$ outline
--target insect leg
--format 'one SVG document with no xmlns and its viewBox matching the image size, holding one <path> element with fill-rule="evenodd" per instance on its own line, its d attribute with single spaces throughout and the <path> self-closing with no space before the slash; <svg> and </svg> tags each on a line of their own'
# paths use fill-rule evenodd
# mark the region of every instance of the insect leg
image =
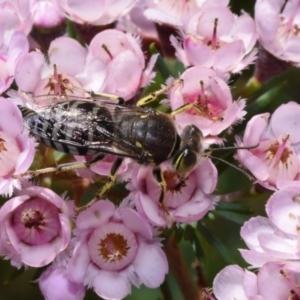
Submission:
<svg viewBox="0 0 300 300">
<path fill-rule="evenodd" d="M 196 112 L 200 115 L 204 115 L 202 116 L 207 117 L 206 113 L 200 108 L 191 103 L 189 103 L 182 106 L 171 112 L 171 115 L 174 116 L 181 113 L 186 111 L 190 109 L 194 110 Z M 222 117 L 214 116 L 216 117 L 211 117 L 212 120 L 216 120 L 221 121 L 224 119 Z"/>
<path fill-rule="evenodd" d="M 117 95 L 113 94 L 105 93 L 100 92 L 98 93 L 91 91 L 86 90 L 80 87 L 78 87 L 72 84 L 64 82 L 59 83 L 64 86 L 64 88 L 71 91 L 74 90 L 84 93 L 87 93 L 92 99 L 94 98 L 98 98 L 110 100 L 118 102 L 116 103 L 118 104 L 124 104 L 125 100 L 121 97 Z"/>
<path fill-rule="evenodd" d="M 117 172 L 122 163 L 123 159 L 122 157 L 117 157 L 117 158 L 113 164 L 111 170 L 110 169 L 110 174 L 108 180 L 101 189 L 97 193 L 95 198 L 85 205 L 81 207 L 76 207 L 75 210 L 78 213 L 85 210 L 91 206 L 98 200 L 104 197 L 104 195 L 108 192 L 111 187 L 111 185 L 115 182 L 117 174 Z"/>
<path fill-rule="evenodd" d="M 148 95 L 142 98 L 137 102 L 137 106 L 143 106 L 147 104 L 156 100 L 158 96 L 164 94 L 170 90 L 173 87 L 179 84 L 182 84 L 183 82 L 182 78 L 177 80 L 174 81 L 174 82 L 167 86 L 161 89 L 151 93 Z"/>
<path fill-rule="evenodd" d="M 161 191 L 159 199 L 159 203 L 162 205 L 164 205 L 164 201 L 166 193 L 166 183 L 164 177 L 160 168 L 158 167 L 157 167 L 153 169 L 153 172 L 152 172 L 155 179 L 157 181 L 161 188 Z"/>
<path fill-rule="evenodd" d="M 117 157 L 117 158 L 113 164 L 111 170 L 110 169 L 110 174 L 108 180 L 97 194 L 95 198 L 100 199 L 108 192 L 112 185 L 116 180 L 116 178 L 118 170 L 122 163 L 123 159 L 122 157 Z"/>
<path fill-rule="evenodd" d="M 28 171 L 22 174 L 13 175 L 13 178 L 17 179 L 26 176 L 30 175 L 31 176 L 37 176 L 43 174 L 54 172 L 62 172 L 79 169 L 82 168 L 88 168 L 92 165 L 101 160 L 105 157 L 106 154 L 102 153 L 100 153 L 92 159 L 88 161 L 84 162 L 73 162 L 69 163 L 61 164 L 55 167 L 51 167 L 38 170 L 34 171 Z"/>
</svg>

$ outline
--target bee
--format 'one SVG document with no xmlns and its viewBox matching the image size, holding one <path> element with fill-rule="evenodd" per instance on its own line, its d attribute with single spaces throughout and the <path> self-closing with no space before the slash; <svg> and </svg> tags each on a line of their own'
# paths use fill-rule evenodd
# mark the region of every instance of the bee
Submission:
<svg viewBox="0 0 300 300">
<path fill-rule="evenodd" d="M 151 94 L 143 98 L 134 106 L 127 105 L 122 98 L 112 95 L 103 94 L 91 95 L 91 99 L 87 99 L 73 96 L 51 95 L 41 96 L 43 102 L 50 104 L 35 109 L 19 106 L 24 120 L 25 125 L 36 139 L 46 145 L 59 151 L 74 155 L 95 155 L 93 159 L 86 162 L 77 162 L 59 165 L 53 168 L 47 168 L 35 171 L 30 171 L 20 175 L 22 176 L 30 174 L 37 175 L 50 172 L 63 171 L 88 167 L 104 158 L 109 153 L 118 156 L 112 166 L 108 180 L 96 196 L 96 200 L 102 198 L 107 192 L 116 178 L 117 173 L 124 157 L 131 158 L 139 164 L 153 167 L 153 176 L 161 187 L 159 202 L 163 203 L 166 191 L 166 184 L 160 168 L 161 163 L 170 160 L 174 171 L 181 173 L 187 173 L 194 169 L 203 151 L 202 146 L 202 133 L 195 125 L 187 125 L 179 135 L 172 114 L 167 114 L 151 108 L 143 108 L 142 106 L 152 101 L 160 94 L 166 93 L 177 81 L 172 85 Z M 36 103 L 41 100 L 35 97 Z"/>
<path fill-rule="evenodd" d="M 175 172 L 184 174 L 190 172 L 195 168 L 200 157 L 206 155 L 202 145 L 203 137 L 201 130 L 194 125 L 187 125 L 179 135 L 172 116 L 192 107 L 187 105 L 178 109 L 170 114 L 164 113 L 152 108 L 141 107 L 157 98 L 158 95 L 165 93 L 176 84 L 182 84 L 181 80 L 174 83 L 139 100 L 136 106 L 129 106 L 118 96 L 106 94 L 91 94 L 91 98 L 82 98 L 73 96 L 53 95 L 42 96 L 42 101 L 37 97 L 33 101 L 47 103 L 35 109 L 19 106 L 23 116 L 25 125 L 33 136 L 42 143 L 59 151 L 74 155 L 95 155 L 91 160 L 84 162 L 76 162 L 58 165 L 57 167 L 47 168 L 35 171 L 31 171 L 17 176 L 22 176 L 30 174 L 35 175 L 51 172 L 65 171 L 89 167 L 104 158 L 106 154 L 115 154 L 117 158 L 113 164 L 107 181 L 97 194 L 95 199 L 90 202 L 88 206 L 105 195 L 115 181 L 120 166 L 124 157 L 131 158 L 139 164 L 153 167 L 153 175 L 161 188 L 159 202 L 163 207 L 166 190 L 166 184 L 160 166 L 163 162 L 170 161 Z"/>
</svg>

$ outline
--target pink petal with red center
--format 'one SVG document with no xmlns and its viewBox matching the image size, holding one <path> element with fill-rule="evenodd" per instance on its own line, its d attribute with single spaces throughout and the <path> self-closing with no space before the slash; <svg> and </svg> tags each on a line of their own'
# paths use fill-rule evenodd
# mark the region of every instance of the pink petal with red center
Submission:
<svg viewBox="0 0 300 300">
<path fill-rule="evenodd" d="M 166 221 L 163 215 L 163 213 L 158 204 L 159 203 L 154 202 L 148 195 L 140 192 L 136 193 L 135 201 L 138 201 L 137 208 L 140 207 L 145 215 L 149 219 L 151 223 L 156 225 L 162 227 L 166 226 Z"/>
<path fill-rule="evenodd" d="M 100 59 L 107 64 L 108 64 L 120 53 L 125 50 L 132 50 L 132 40 L 137 41 L 132 38 L 127 38 L 131 35 L 127 35 L 120 31 L 116 30 L 110 29 L 97 34 L 92 40 L 89 47 L 89 55 Z M 107 50 L 103 48 L 103 45 L 106 45 Z M 143 57 L 141 49 L 139 51 Z"/>
<path fill-rule="evenodd" d="M 227 72 L 234 68 L 241 60 L 243 57 L 245 53 L 245 47 L 242 41 L 238 40 L 232 42 L 228 44 L 223 45 L 218 49 L 216 50 L 214 60 L 214 68 L 220 70 L 224 72 Z"/>
<path fill-rule="evenodd" d="M 205 159 L 205 160 L 200 163 L 200 164 L 194 171 L 196 174 L 197 181 L 198 183 L 198 187 L 206 194 L 210 194 L 215 190 L 218 178 L 218 174 L 217 170 L 215 166 L 210 159 Z"/>
<path fill-rule="evenodd" d="M 239 249 L 239 251 L 244 260 L 253 267 L 255 268 L 259 268 L 263 266 L 266 262 L 273 261 L 277 261 L 277 258 L 273 257 L 268 253 L 261 253 L 259 252 L 242 249 Z"/>
<path fill-rule="evenodd" d="M 231 29 L 234 24 L 234 16 L 232 12 L 226 7 L 219 5 L 212 5 L 206 7 L 196 15 L 194 16 L 199 18 L 197 30 L 197 34 L 198 34 L 207 38 L 211 38 L 213 33 L 215 19 L 218 19 L 217 30 L 217 39 L 229 33 Z"/>
<path fill-rule="evenodd" d="M 9 43 L 7 57 L 7 62 L 8 70 L 10 75 L 14 75 L 16 65 L 20 58 L 27 54 L 29 50 L 29 45 L 28 40 L 26 36 L 23 31 L 18 31 L 14 32 Z"/>
<path fill-rule="evenodd" d="M 153 55 L 152 55 L 146 67 L 147 68 L 143 70 L 142 77 L 140 81 L 140 87 L 144 87 L 148 84 L 149 84 L 152 79 L 154 78 L 155 74 L 155 73 L 153 70 L 155 66 L 155 64 L 159 55 L 157 54 Z"/>
<path fill-rule="evenodd" d="M 61 239 L 62 238 L 58 237 L 50 243 L 45 244 L 36 246 L 28 245 L 24 243 L 20 242 L 20 250 L 19 248 L 20 254 L 20 258 L 24 264 L 25 264 L 32 267 L 40 267 L 44 266 L 48 264 L 54 260 L 58 252 L 60 252 L 61 248 Z"/>
<path fill-rule="evenodd" d="M 178 222 L 190 223 L 191 222 L 197 221 L 204 217 L 211 207 L 212 203 L 211 203 L 210 199 L 204 197 L 202 192 L 198 190 L 195 194 L 192 199 L 193 201 L 188 202 L 178 207 L 172 214 L 175 220 Z M 200 201 L 197 199 L 201 199 Z"/>
<path fill-rule="evenodd" d="M 150 244 L 146 243 L 141 240 L 139 246 L 133 265 L 138 276 L 141 282 L 147 287 L 152 288 L 156 288 L 164 282 L 165 276 L 168 272 L 168 264 L 166 256 L 162 249 L 158 245 Z"/>
<path fill-rule="evenodd" d="M 247 296 L 250 297 L 255 297 L 258 292 L 257 282 L 257 278 L 256 274 L 247 270 L 244 270 L 244 279 L 243 286 Z M 252 300 L 252 298 L 250 299 Z M 257 299 L 259 299 L 258 297 Z M 254 298 L 253 300 L 255 300 Z M 263 300 L 262 298 L 261 300 Z"/>
<path fill-rule="evenodd" d="M 109 271 L 99 270 L 93 280 L 92 286 L 93 286 L 95 292 L 101 297 L 108 300 L 113 299 L 122 299 L 128 295 L 131 291 L 131 287 L 130 283 L 127 278 L 123 277 L 120 273 L 116 272 Z"/>
<path fill-rule="evenodd" d="M 226 267 L 218 273 L 214 280 L 213 285 L 213 291 L 218 300 L 225 300 L 232 299 L 247 300 L 249 299 L 246 294 L 244 288 L 244 283 L 245 271 L 237 265 L 232 265 Z M 256 276 L 252 273 L 254 275 L 248 275 L 249 279 L 247 280 L 251 282 L 251 286 L 257 289 L 256 282 Z M 251 292 L 255 294 L 255 289 Z"/>
<path fill-rule="evenodd" d="M 89 252 L 88 251 L 88 247 L 86 241 L 84 241 L 80 243 L 77 243 L 74 250 L 71 258 L 67 266 L 68 270 L 68 275 L 70 279 L 78 283 L 82 283 L 84 280 L 86 276 L 87 269 L 90 262 Z"/>
<path fill-rule="evenodd" d="M 249 15 L 245 14 L 243 14 L 235 20 L 235 23 L 232 29 L 231 35 L 234 40 L 242 40 L 245 47 L 247 53 L 253 48 L 255 44 L 257 39 L 256 34 L 255 22 L 254 21 Z"/>
<path fill-rule="evenodd" d="M 13 81 L 13 76 L 10 76 L 9 73 L 6 62 L 4 61 L 0 58 L 0 92 L 2 93 L 10 86 Z"/>
<path fill-rule="evenodd" d="M 83 300 L 86 290 L 82 284 L 78 284 L 70 280 L 68 276 L 67 271 L 65 267 L 50 266 L 44 271 L 38 281 L 40 289 L 45 299 L 50 300 Z"/>
<path fill-rule="evenodd" d="M 153 8 L 149 8 L 144 11 L 144 13 L 145 17 L 150 20 L 155 21 L 153 22 L 160 23 L 169 24 L 173 26 L 178 27 L 182 26 L 182 23 L 180 19 L 174 18 L 174 16 L 167 13 L 159 9 Z"/>
<path fill-rule="evenodd" d="M 60 72 L 68 74 L 70 76 L 74 76 L 83 70 L 87 53 L 87 51 L 80 43 L 75 40 L 71 38 L 65 37 L 59 37 L 51 42 L 48 52 L 49 58 L 51 64 L 56 64 L 59 68 Z"/>
<path fill-rule="evenodd" d="M 269 170 L 262 160 L 257 157 L 247 150 L 238 150 L 237 153 L 238 160 L 241 161 L 244 166 L 249 170 L 250 170 L 253 175 L 259 180 L 264 181 L 268 179 L 269 175 Z"/>
<path fill-rule="evenodd" d="M 28 194 L 23 196 L 20 196 L 12 198 L 10 201 L 6 201 L 2 206 L 0 209 L 0 222 L 6 219 L 10 218 L 10 213 L 16 208 L 29 198 Z"/>
<path fill-rule="evenodd" d="M 246 146 L 255 145 L 259 142 L 263 133 L 265 132 L 268 125 L 268 121 L 270 116 L 269 112 L 264 114 L 257 115 L 253 117 L 252 117 L 248 123 L 247 124 L 244 135 L 244 143 Z"/>
<path fill-rule="evenodd" d="M 259 242 L 264 252 L 278 259 L 299 259 L 299 257 L 296 253 L 298 252 L 297 245 L 297 241 L 295 238 L 294 240 L 289 237 L 281 236 L 279 236 L 273 233 L 263 233 L 258 236 L 258 238 Z"/>
<path fill-rule="evenodd" d="M 219 105 L 221 109 L 225 111 L 233 102 L 232 95 L 229 87 L 227 83 L 223 80 L 219 78 L 215 75 L 214 77 L 210 77 L 208 80 L 208 84 L 207 89 L 211 88 L 212 95 L 210 95 L 210 99 L 211 98 Z"/>
<path fill-rule="evenodd" d="M 22 133 L 23 129 L 23 121 L 22 116 L 20 110 L 16 107 L 17 106 L 7 99 L 0 97 L 0 112 L 1 116 L 0 121 L 0 131 L 3 132 L 12 137 L 16 137 Z M 14 126 L 10 126 L 13 122 Z"/>
<path fill-rule="evenodd" d="M 15 174 L 19 174 L 27 171 L 31 165 L 33 161 L 35 153 L 35 148 L 34 139 L 23 135 L 20 135 L 17 139 L 18 144 L 22 152 L 19 154 L 17 162 L 15 167 L 16 171 Z"/>
<path fill-rule="evenodd" d="M 280 25 L 280 21 L 278 12 L 274 9 L 273 2 L 271 5 L 270 1 L 266 0 L 258 0 L 260 1 L 256 1 L 255 8 L 255 20 L 256 26 L 260 41 L 263 42 L 263 45 L 267 45 L 269 43 L 274 39 L 278 29 Z"/>
<path fill-rule="evenodd" d="M 38 186 L 32 186 L 28 188 L 27 187 L 26 192 L 27 194 L 33 197 L 37 197 L 37 195 L 42 198 L 45 199 L 55 205 L 58 209 L 63 211 L 63 210 L 65 207 L 65 203 L 62 199 L 62 198 L 57 195 L 56 193 L 51 190 L 50 189 Z"/>
<path fill-rule="evenodd" d="M 110 218 L 114 215 L 115 211 L 115 207 L 112 202 L 105 200 L 101 200 L 103 201 L 98 201 L 94 204 L 88 209 L 80 213 L 77 218 L 76 223 L 78 229 L 82 230 L 92 228 L 90 229 L 99 227 L 99 225 L 104 224 L 109 221 Z"/>
<path fill-rule="evenodd" d="M 23 57 L 19 62 L 16 68 L 15 75 L 15 79 L 19 89 L 25 92 L 33 92 L 37 84 L 40 80 L 40 73 L 43 66 L 44 61 L 44 57 L 42 53 L 37 51 L 33 52 L 31 52 Z"/>
<path fill-rule="evenodd" d="M 300 188 L 291 188 L 288 190 L 283 190 L 275 192 L 269 199 L 266 206 L 266 211 L 271 221 L 280 229 L 284 232 L 296 236 L 297 234 L 296 229 L 299 225 L 299 221 L 298 218 L 300 214 L 300 207 L 299 196 Z"/>
<path fill-rule="evenodd" d="M 105 5 L 106 0 L 85 0 L 84 2 L 80 0 L 65 0 L 65 4 L 63 4 L 68 6 L 67 12 L 71 13 L 72 16 L 73 14 L 81 19 L 90 23 L 94 22 L 101 17 L 104 11 Z"/>
<path fill-rule="evenodd" d="M 141 234 L 144 237 L 149 240 L 153 239 L 152 238 L 152 230 L 150 224 L 145 220 L 135 211 L 131 209 L 127 208 L 119 208 L 118 211 L 119 212 L 122 219 L 124 225 L 129 229 L 135 233 Z"/>
<path fill-rule="evenodd" d="M 111 21 L 114 21 L 117 15 L 123 15 L 127 14 L 136 3 L 136 0 L 124 0 L 122 1 L 109 1 L 109 5 L 106 5 L 106 14 L 110 16 L 111 16 Z"/>
<path fill-rule="evenodd" d="M 1 146 L 0 155 L 0 177 L 3 177 L 9 175 L 15 170 L 16 162 L 20 153 L 20 150 L 18 145 L 16 139 L 9 135 L 9 134 L 0 131 L 0 136 Z"/>
<path fill-rule="evenodd" d="M 176 56 L 184 65 L 185 66 L 189 66 L 189 61 L 187 57 L 186 52 L 182 47 L 181 43 L 174 37 L 176 36 L 171 35 L 170 37 L 170 41 L 173 47 L 175 48 L 176 52 Z"/>
<path fill-rule="evenodd" d="M 273 114 L 270 121 L 270 125 L 273 133 L 275 137 L 283 135 L 289 134 L 291 143 L 298 143 L 300 140 L 300 133 L 298 129 L 300 126 L 299 113 L 300 115 L 300 105 L 295 102 L 290 102 L 286 104 L 283 104 L 276 109 Z"/>
<path fill-rule="evenodd" d="M 189 62 L 192 65 L 198 65 L 202 67 L 210 67 L 213 65 L 214 59 L 213 61 L 214 56 L 212 51 L 211 48 L 204 44 L 202 40 L 197 40 L 197 38 L 192 36 L 186 36 L 188 37 L 184 39 L 184 49 Z"/>
<path fill-rule="evenodd" d="M 55 1 L 49 1 L 45 0 L 47 1 L 40 1 L 36 2 L 32 5 L 31 6 L 31 17 L 35 25 L 35 26 L 39 27 L 48 28 L 55 27 L 59 25 L 63 22 L 65 18 L 63 12 L 58 6 L 57 2 Z"/>
<path fill-rule="evenodd" d="M 300 48 L 299 43 L 300 45 L 300 41 L 299 37 L 294 37 L 296 38 L 291 38 L 286 41 L 284 45 L 284 56 L 285 60 L 292 62 L 296 62 L 298 67 L 299 65 L 299 58 Z"/>
<path fill-rule="evenodd" d="M 262 267 L 257 275 L 257 283 L 259 288 L 260 294 L 265 300 L 279 300 L 286 299 L 290 298 L 291 294 L 291 287 L 288 283 L 285 277 L 281 274 L 282 267 L 279 263 L 271 262 Z"/>
<path fill-rule="evenodd" d="M 130 51 L 124 50 L 122 53 L 118 54 L 110 64 L 107 71 L 108 75 L 105 88 L 105 91 L 109 92 L 113 92 L 128 99 L 132 97 L 136 92 L 139 86 L 142 74 L 142 69 L 140 64 L 135 55 Z"/>
<path fill-rule="evenodd" d="M 258 216 L 260 217 L 256 217 L 252 218 L 246 222 L 244 224 L 241 229 L 241 237 L 242 237 L 244 241 L 251 250 L 262 252 L 261 246 L 258 240 L 258 236 L 263 233 L 273 233 L 276 229 L 276 227 L 272 224 L 268 218 Z"/>
</svg>

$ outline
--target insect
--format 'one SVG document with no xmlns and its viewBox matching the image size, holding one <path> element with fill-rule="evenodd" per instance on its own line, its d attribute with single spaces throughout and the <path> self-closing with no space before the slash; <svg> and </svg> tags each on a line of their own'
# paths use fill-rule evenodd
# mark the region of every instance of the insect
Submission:
<svg viewBox="0 0 300 300">
<path fill-rule="evenodd" d="M 95 155 L 92 160 L 85 162 L 78 162 L 63 164 L 53 168 L 47 168 L 35 171 L 30 171 L 21 175 L 30 174 L 37 175 L 49 172 L 60 171 L 89 167 L 104 158 L 106 154 L 110 153 L 118 156 L 112 166 L 108 180 L 95 197 L 99 199 L 103 197 L 116 179 L 116 175 L 124 157 L 128 157 L 143 165 L 149 165 L 153 167 L 153 176 L 161 187 L 161 192 L 159 200 L 162 204 L 166 191 L 166 184 L 159 166 L 163 162 L 170 160 L 175 171 L 181 173 L 188 173 L 196 166 L 198 158 L 202 151 L 202 133 L 195 125 L 187 125 L 179 136 L 172 115 L 161 112 L 151 108 L 143 108 L 139 106 L 151 101 L 159 95 L 165 92 L 172 87 L 169 86 L 141 99 L 136 106 L 127 106 L 122 99 L 114 96 L 117 101 L 109 101 L 100 94 L 89 99 L 78 98 L 71 96 L 60 96 L 54 95 L 42 96 L 44 102 L 50 104 L 34 110 L 25 107 L 19 106 L 23 116 L 25 125 L 33 136 L 46 145 L 59 151 L 75 155 Z"/>
<path fill-rule="evenodd" d="M 139 107 L 152 101 L 159 95 L 164 93 L 174 85 L 181 83 L 177 81 L 171 85 L 139 100 L 136 106 L 129 106 L 125 104 L 122 98 L 105 94 L 92 95 L 91 99 L 86 99 L 69 96 L 63 96 L 53 95 L 43 96 L 43 102 L 50 104 L 35 110 L 19 106 L 23 116 L 25 125 L 34 137 L 46 145 L 59 151 L 75 155 L 88 155 L 95 154 L 94 158 L 86 162 L 77 162 L 60 165 L 56 167 L 27 172 L 26 174 L 38 175 L 49 172 L 62 171 L 88 167 L 104 158 L 106 154 L 110 153 L 118 156 L 112 166 L 108 180 L 96 196 L 95 201 L 103 197 L 116 179 L 116 175 L 124 157 L 131 158 L 141 165 L 149 165 L 153 167 L 153 176 L 161 187 L 159 201 L 163 206 L 166 190 L 166 184 L 160 168 L 160 164 L 171 159 L 173 170 L 179 173 L 188 173 L 196 167 L 199 157 L 205 153 L 202 147 L 202 133 L 195 125 L 187 125 L 179 136 L 173 119 L 173 115 L 191 107 L 182 107 L 170 114 L 163 113 L 155 109 Z M 107 97 L 117 101 L 108 100 Z"/>
</svg>

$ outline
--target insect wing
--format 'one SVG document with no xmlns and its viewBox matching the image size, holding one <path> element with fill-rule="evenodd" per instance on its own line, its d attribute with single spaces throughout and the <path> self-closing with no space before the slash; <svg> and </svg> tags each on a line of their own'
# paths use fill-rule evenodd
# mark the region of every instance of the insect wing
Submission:
<svg viewBox="0 0 300 300">
<path fill-rule="evenodd" d="M 131 116 L 145 114 L 145 110 L 134 106 L 116 105 L 118 104 L 105 101 L 95 103 L 94 101 L 82 101 L 73 100 L 59 102 L 51 106 L 44 108 L 40 107 L 38 112 L 25 108 L 21 108 L 24 118 L 26 127 L 30 130 L 31 133 L 45 144 L 57 150 L 75 155 L 84 155 L 93 154 L 101 152 L 110 153 L 121 156 L 136 158 L 141 155 L 141 148 L 120 137 L 116 132 L 118 130 L 114 115 Z M 44 97 L 48 102 L 56 99 Z"/>
</svg>

